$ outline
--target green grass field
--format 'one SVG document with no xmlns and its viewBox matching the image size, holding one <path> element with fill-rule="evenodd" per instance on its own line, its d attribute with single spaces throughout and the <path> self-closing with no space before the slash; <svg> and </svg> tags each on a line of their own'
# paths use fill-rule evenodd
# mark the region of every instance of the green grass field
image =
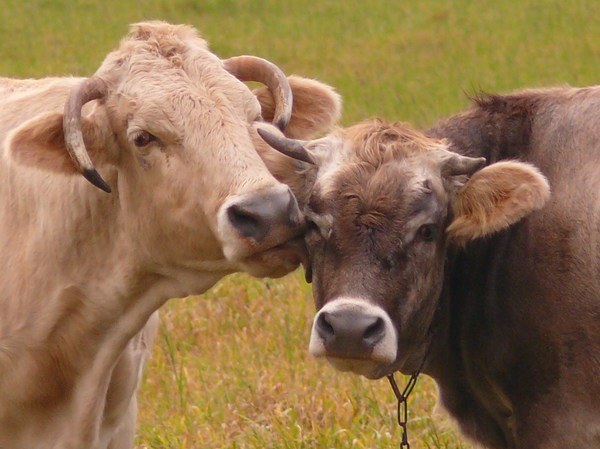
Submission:
<svg viewBox="0 0 600 449">
<path fill-rule="evenodd" d="M 503 92 L 529 86 L 597 84 L 600 80 L 600 3 L 596 0 L 401 1 L 145 0 L 131 1 L 121 0 L 0 0 L 0 72 L 3 76 L 32 77 L 66 74 L 89 75 L 127 31 L 127 23 L 153 18 L 195 25 L 222 57 L 245 53 L 262 55 L 279 64 L 286 72 L 314 77 L 336 86 L 345 99 L 343 124 L 375 115 L 425 126 L 467 106 L 466 96 L 481 90 Z M 161 330 L 140 396 L 139 448 L 291 448 L 391 448 L 399 445 L 394 398 L 385 380 L 375 382 L 340 373 L 310 358 L 307 349 L 313 310 L 310 288 L 297 272 L 281 280 L 255 280 L 243 275 L 232 275 L 203 296 L 171 301 L 163 310 Z M 436 394 L 432 380 L 422 377 L 410 402 L 410 429 L 412 448 L 469 448 L 445 420 L 434 413 Z"/>
</svg>

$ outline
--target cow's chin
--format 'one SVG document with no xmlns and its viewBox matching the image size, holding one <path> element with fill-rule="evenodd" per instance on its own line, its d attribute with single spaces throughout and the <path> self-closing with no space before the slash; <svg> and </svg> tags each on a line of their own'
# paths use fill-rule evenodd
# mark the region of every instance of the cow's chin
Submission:
<svg viewBox="0 0 600 449">
<path fill-rule="evenodd" d="M 343 372 L 351 372 L 358 375 L 361 375 L 369 379 L 374 380 L 379 379 L 394 372 L 393 367 L 388 364 L 379 363 L 379 362 L 367 359 L 346 359 L 335 357 L 326 357 L 328 363 L 336 369 Z"/>
<path fill-rule="evenodd" d="M 301 264 L 305 265 L 307 259 L 305 250 L 301 239 L 295 239 L 275 247 L 255 254 L 244 259 L 241 263 L 241 267 L 243 271 L 255 277 L 267 277 L 276 278 L 281 277 L 295 270 Z"/>
</svg>

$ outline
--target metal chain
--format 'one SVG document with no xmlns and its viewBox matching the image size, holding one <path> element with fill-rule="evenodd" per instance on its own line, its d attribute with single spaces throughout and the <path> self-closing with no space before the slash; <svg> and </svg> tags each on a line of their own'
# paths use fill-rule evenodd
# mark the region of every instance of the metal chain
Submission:
<svg viewBox="0 0 600 449">
<path fill-rule="evenodd" d="M 410 444 L 408 440 L 407 421 L 408 423 L 408 411 L 407 400 L 413 389 L 416 384 L 420 371 L 420 370 L 412 374 L 402 393 L 399 389 L 394 378 L 393 373 L 387 376 L 393 391 L 398 401 L 397 410 L 397 420 L 398 424 L 402 430 L 402 438 L 400 444 L 400 449 L 410 449 Z"/>
<path fill-rule="evenodd" d="M 398 424 L 402 430 L 402 438 L 400 444 L 400 449 L 410 449 L 410 444 L 408 440 L 407 421 L 408 423 L 408 407 L 407 400 L 416 385 L 418 378 L 425 364 L 431 346 L 430 342 L 427 347 L 426 351 L 419 367 L 411 376 L 403 391 L 400 392 L 393 373 L 387 376 L 393 391 L 398 401 L 397 410 L 397 420 Z"/>
</svg>

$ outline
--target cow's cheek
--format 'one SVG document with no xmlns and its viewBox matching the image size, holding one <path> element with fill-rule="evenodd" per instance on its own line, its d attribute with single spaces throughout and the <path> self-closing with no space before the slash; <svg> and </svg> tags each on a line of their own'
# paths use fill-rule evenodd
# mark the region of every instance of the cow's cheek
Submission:
<svg viewBox="0 0 600 449">
<path fill-rule="evenodd" d="M 324 285 L 322 284 L 322 280 L 324 277 L 321 271 L 321 266 L 320 261 L 321 255 L 312 249 L 310 251 L 310 268 L 312 276 L 312 285 L 313 295 L 315 307 L 317 311 L 323 307 L 324 303 Z"/>
<path fill-rule="evenodd" d="M 340 276 L 339 270 L 337 270 L 331 257 L 323 251 L 320 247 L 314 254 L 312 270 L 313 268 L 313 290 L 315 298 L 315 305 L 317 310 L 320 310 L 326 303 L 330 299 L 337 293 L 336 283 Z"/>
</svg>

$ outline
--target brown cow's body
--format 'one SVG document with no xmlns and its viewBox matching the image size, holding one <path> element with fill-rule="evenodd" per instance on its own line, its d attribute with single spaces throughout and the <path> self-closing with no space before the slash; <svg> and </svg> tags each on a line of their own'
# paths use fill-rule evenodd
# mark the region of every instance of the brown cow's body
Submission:
<svg viewBox="0 0 600 449">
<path fill-rule="evenodd" d="M 318 311 L 312 330 L 310 349 L 313 355 L 326 358 L 334 367 L 376 379 L 397 370 L 408 374 L 416 370 L 428 351 L 424 371 L 437 381 L 443 403 L 467 436 L 486 447 L 497 449 L 600 448 L 600 87 L 581 89 L 566 88 L 526 91 L 512 95 L 483 97 L 470 109 L 443 122 L 429 131 L 429 138 L 403 126 L 369 121 L 304 145 L 317 166 L 284 174 L 285 160 L 266 159 L 272 171 L 294 188 L 312 222 L 306 240 L 313 268 L 315 301 Z M 291 155 L 292 144 L 268 139 L 279 150 Z M 481 170 L 482 157 L 487 158 L 487 166 Z M 308 189 L 297 179 L 310 183 Z"/>
<path fill-rule="evenodd" d="M 580 89 L 565 88 L 483 99 L 469 111 L 445 121 L 430 131 L 432 135 L 448 138 L 455 152 L 486 157 L 489 164 L 502 159 L 518 159 L 536 164 L 548 179 L 552 190 L 551 198 L 544 208 L 507 230 L 484 240 L 473 241 L 463 250 L 454 251 L 447 264 L 448 278 L 442 301 L 442 324 L 433 339 L 432 353 L 426 370 L 439 384 L 442 401 L 469 436 L 494 448 L 600 448 L 600 88 Z"/>
</svg>

